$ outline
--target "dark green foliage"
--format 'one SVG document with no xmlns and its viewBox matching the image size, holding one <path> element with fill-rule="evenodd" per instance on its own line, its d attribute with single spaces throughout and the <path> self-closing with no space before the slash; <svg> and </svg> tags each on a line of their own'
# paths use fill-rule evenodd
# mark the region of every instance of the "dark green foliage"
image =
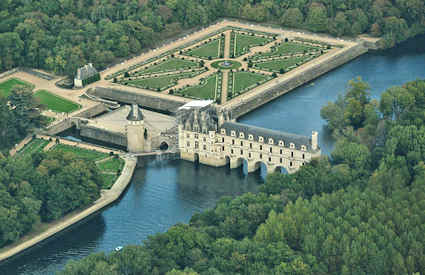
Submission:
<svg viewBox="0 0 425 275">
<path fill-rule="evenodd" d="M 98 73 L 88 78 L 83 80 L 83 86 L 87 85 L 100 80 L 100 74 Z"/>
<path fill-rule="evenodd" d="M 355 35 L 366 32 L 385 37 L 386 46 L 390 46 L 425 31 L 425 6 L 423 0 L 413 0 L 381 1 L 377 0 L 361 1 L 331 1 L 319 0 L 315 1 L 247 0 L 201 1 L 202 0 L 138 1 L 130 0 L 114 1 L 110 0 L 98 1 L 57 0 L 23 1 L 2 0 L 0 4 L 0 71 L 23 65 L 30 67 L 46 69 L 61 74 L 73 76 L 77 68 L 88 63 L 93 63 L 101 70 L 117 59 L 139 53 L 144 49 L 154 46 L 156 42 L 176 35 L 189 28 L 203 26 L 222 17 L 241 18 L 261 22 L 269 21 L 280 22 L 283 26 L 308 29 L 312 31 L 327 32 L 336 35 Z"/>
<path fill-rule="evenodd" d="M 0 97 L 0 151 L 6 151 L 21 140 L 34 129 L 46 125 L 47 121 L 41 116 L 39 111 L 40 105 L 34 98 L 30 88 L 22 86 L 14 87 L 7 98 Z"/>
<path fill-rule="evenodd" d="M 73 210 L 86 206 L 99 198 L 102 179 L 95 164 L 79 159 L 72 153 L 49 152 L 51 153 L 34 153 L 32 157 L 0 159 L 0 247 L 16 241 L 41 221 L 50 221 L 59 218 Z"/>
</svg>

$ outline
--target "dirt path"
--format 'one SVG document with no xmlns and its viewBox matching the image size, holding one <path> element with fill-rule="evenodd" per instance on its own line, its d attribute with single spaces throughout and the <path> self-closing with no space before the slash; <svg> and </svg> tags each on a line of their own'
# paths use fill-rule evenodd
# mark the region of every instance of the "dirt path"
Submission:
<svg viewBox="0 0 425 275">
<path fill-rule="evenodd" d="M 230 54 L 230 42 L 231 40 L 230 35 L 231 31 L 226 31 L 225 34 L 225 39 L 224 54 L 224 58 L 227 59 L 229 58 Z"/>
</svg>

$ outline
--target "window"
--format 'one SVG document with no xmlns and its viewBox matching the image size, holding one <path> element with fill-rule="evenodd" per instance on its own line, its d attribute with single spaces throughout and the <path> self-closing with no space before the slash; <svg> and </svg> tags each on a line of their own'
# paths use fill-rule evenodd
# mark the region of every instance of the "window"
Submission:
<svg viewBox="0 0 425 275">
<path fill-rule="evenodd" d="M 290 143 L 290 148 L 293 149 L 295 148 L 295 144 L 294 143 Z"/>
<path fill-rule="evenodd" d="M 224 137 L 222 137 L 222 143 L 224 143 Z"/>
<path fill-rule="evenodd" d="M 262 150 L 262 145 L 260 145 L 260 150 Z"/>
<path fill-rule="evenodd" d="M 237 136 L 236 135 L 235 131 L 231 131 L 231 136 L 233 137 Z"/>
<path fill-rule="evenodd" d="M 240 146 L 243 146 L 243 141 L 241 141 L 240 144 Z"/>
<path fill-rule="evenodd" d="M 284 142 L 280 140 L 279 142 L 279 146 L 284 146 Z"/>
<path fill-rule="evenodd" d="M 291 152 L 291 156 L 293 159 L 294 155 L 294 152 Z"/>
<path fill-rule="evenodd" d="M 284 162 L 283 161 L 282 157 L 281 159 L 280 157 L 280 163 Z"/>
<path fill-rule="evenodd" d="M 205 144 L 204 146 L 203 144 L 203 150 L 206 150 L 207 149 Z"/>
<path fill-rule="evenodd" d="M 252 149 L 252 143 L 250 143 L 250 149 Z"/>
<path fill-rule="evenodd" d="M 249 140 L 253 140 L 253 135 L 250 134 L 248 137 Z"/>
<path fill-rule="evenodd" d="M 203 141 L 206 142 L 206 137 L 205 138 L 204 136 Z"/>
<path fill-rule="evenodd" d="M 263 142 L 264 140 L 264 138 L 260 136 L 259 138 L 259 142 Z"/>
<path fill-rule="evenodd" d="M 270 144 L 274 144 L 274 142 L 272 138 L 269 138 L 268 143 Z"/>
<path fill-rule="evenodd" d="M 260 159 L 262 159 L 262 154 L 260 154 Z"/>
<path fill-rule="evenodd" d="M 290 167 L 294 166 L 293 165 L 292 160 L 290 163 Z"/>
<path fill-rule="evenodd" d="M 222 150 L 224 153 L 225 150 L 224 146 L 222 146 Z"/>
<path fill-rule="evenodd" d="M 187 134 L 186 137 L 189 138 L 190 138 L 190 134 Z"/>
<path fill-rule="evenodd" d="M 270 153 L 272 153 L 272 147 L 270 147 Z"/>
<path fill-rule="evenodd" d="M 270 156 L 269 158 L 269 162 L 271 162 L 272 161 Z"/>
<path fill-rule="evenodd" d="M 301 148 L 302 151 L 306 151 L 306 146 L 304 145 L 302 145 Z"/>
<path fill-rule="evenodd" d="M 231 148 L 231 154 L 235 153 L 234 152 L 233 148 L 232 150 Z"/>
<path fill-rule="evenodd" d="M 199 135 L 197 134 L 195 134 L 195 139 L 198 139 L 199 137 Z"/>
<path fill-rule="evenodd" d="M 226 130 L 225 129 L 221 129 L 221 134 L 224 135 L 226 134 Z"/>
<path fill-rule="evenodd" d="M 302 154 L 302 159 L 305 159 L 305 154 Z"/>
<path fill-rule="evenodd" d="M 190 147 L 190 142 L 187 142 L 187 147 Z"/>
<path fill-rule="evenodd" d="M 198 149 L 199 148 L 199 144 L 198 141 L 195 141 L 195 149 Z"/>
<path fill-rule="evenodd" d="M 243 150 L 240 150 L 240 154 L 243 155 Z"/>
<path fill-rule="evenodd" d="M 280 150 L 280 154 L 282 155 L 283 154 L 283 150 L 281 148 Z"/>
<path fill-rule="evenodd" d="M 251 153 L 250 154 L 249 152 L 248 157 L 251 158 Z"/>
<path fill-rule="evenodd" d="M 241 132 L 239 133 L 239 137 L 243 139 L 244 138 L 244 134 L 245 133 Z"/>
<path fill-rule="evenodd" d="M 236 140 L 232 139 L 232 145 L 235 145 L 235 141 Z"/>
</svg>

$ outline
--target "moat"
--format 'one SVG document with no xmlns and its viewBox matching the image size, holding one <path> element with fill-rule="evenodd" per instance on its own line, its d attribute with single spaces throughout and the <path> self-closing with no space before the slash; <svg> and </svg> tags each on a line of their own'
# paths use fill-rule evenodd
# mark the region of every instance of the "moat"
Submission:
<svg viewBox="0 0 425 275">
<path fill-rule="evenodd" d="M 229 171 L 225 168 L 214 168 L 202 166 L 196 167 L 190 162 L 167 160 L 156 160 L 138 169 L 129 188 L 121 200 L 85 223 L 75 227 L 59 236 L 54 240 L 39 246 L 0 267 L 0 274 L 52 274 L 61 269 L 68 260 L 81 258 L 93 252 L 109 252 L 118 245 L 139 244 L 150 235 L 164 231 L 177 222 L 188 222 L 193 214 L 214 206 L 221 195 L 237 195 L 246 192 L 255 192 L 261 179 L 257 173 L 246 176 L 239 170 Z M 398 47 L 381 53 L 369 53 L 317 79 L 313 82 L 275 100 L 243 117 L 238 121 L 249 124 L 308 136 L 314 128 L 319 131 L 319 141 L 324 155 L 331 151 L 333 142 L 323 128 L 324 122 L 320 117 L 320 108 L 329 101 L 335 100 L 338 94 L 344 91 L 348 80 L 358 76 L 370 84 L 373 97 L 378 97 L 386 88 L 419 78 L 425 78 L 425 36 L 421 36 Z"/>
</svg>

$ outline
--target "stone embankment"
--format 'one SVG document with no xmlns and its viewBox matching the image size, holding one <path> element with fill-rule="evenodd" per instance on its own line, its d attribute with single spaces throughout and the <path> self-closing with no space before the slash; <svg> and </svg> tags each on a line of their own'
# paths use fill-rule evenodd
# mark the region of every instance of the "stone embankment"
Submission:
<svg viewBox="0 0 425 275">
<path fill-rule="evenodd" d="M 18 244 L 5 247 L 0 250 L 0 262 L 20 253 L 66 229 L 82 221 L 88 217 L 98 212 L 120 198 L 120 197 L 130 182 L 137 164 L 137 158 L 129 155 L 125 155 L 121 157 L 125 160 L 125 165 L 120 176 L 109 190 L 103 190 L 100 198 L 86 209 L 72 213 L 59 220 L 49 224 L 48 229 L 24 241 L 19 241 Z"/>
</svg>

